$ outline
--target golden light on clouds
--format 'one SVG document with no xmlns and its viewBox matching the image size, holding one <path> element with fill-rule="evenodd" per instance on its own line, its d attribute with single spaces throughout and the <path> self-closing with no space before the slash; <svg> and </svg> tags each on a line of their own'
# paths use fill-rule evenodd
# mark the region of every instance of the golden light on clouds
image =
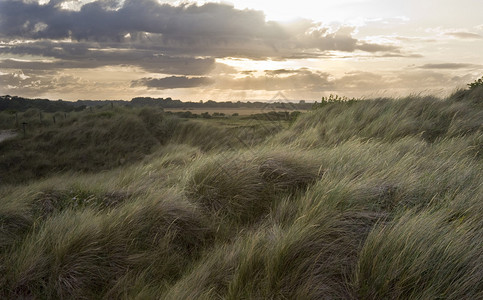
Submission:
<svg viewBox="0 0 483 300">
<path fill-rule="evenodd" d="M 377 0 L 358 0 L 326 1 L 304 0 L 288 2 L 272 1 L 240 1 L 222 2 L 137 0 L 111 1 L 32 1 L 0 0 L 0 94 L 14 94 L 20 96 L 62 98 L 67 100 L 86 99 L 129 99 L 136 96 L 172 97 L 184 100 L 231 100 L 270 99 L 280 90 L 294 100 L 316 100 L 330 92 L 353 96 L 372 95 L 385 92 L 394 94 L 426 91 L 453 91 L 483 74 L 483 22 L 480 15 L 483 3 L 467 0 L 458 1 L 442 0 L 435 6 L 434 1 L 424 0 L 389 1 Z"/>
</svg>

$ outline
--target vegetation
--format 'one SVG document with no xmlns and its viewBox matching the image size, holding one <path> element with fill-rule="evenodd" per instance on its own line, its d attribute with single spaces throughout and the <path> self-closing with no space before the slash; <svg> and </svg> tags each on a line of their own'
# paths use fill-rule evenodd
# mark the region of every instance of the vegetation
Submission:
<svg viewBox="0 0 483 300">
<path fill-rule="evenodd" d="M 472 83 L 468 84 L 469 89 L 472 90 L 470 89 L 475 89 L 479 87 L 483 86 L 483 77 L 481 78 L 480 78 L 476 80 Z"/>
<path fill-rule="evenodd" d="M 0 113 L 0 124 L 4 124 L 4 128 L 13 124 L 19 123 L 18 138 L 0 142 L 0 183 L 17 183 L 40 178 L 55 173 L 70 171 L 98 172 L 138 161 L 170 142 L 187 143 L 199 147 L 203 150 L 244 147 L 262 142 L 265 137 L 281 130 L 284 125 L 280 122 L 251 123 L 246 122 L 231 128 L 221 127 L 208 123 L 180 119 L 176 115 L 164 113 L 162 109 L 115 107 L 106 106 L 78 112 L 62 113 L 46 113 L 33 109 L 14 115 L 8 112 Z"/>
<path fill-rule="evenodd" d="M 0 111 L 7 110 L 11 112 L 23 112 L 29 109 L 38 109 L 47 112 L 53 112 L 60 111 L 67 112 L 75 110 L 80 111 L 87 108 L 108 106 L 145 107 L 154 107 L 166 109 L 204 109 L 208 110 L 219 109 L 238 109 L 243 108 L 256 109 L 257 111 L 282 110 L 305 110 L 310 109 L 312 104 L 306 103 L 302 100 L 297 103 L 282 102 L 276 101 L 268 103 L 259 101 L 251 102 L 243 102 L 239 101 L 235 102 L 230 101 L 220 102 L 209 100 L 205 102 L 201 101 L 197 102 L 184 102 L 170 98 L 135 97 L 129 101 L 121 100 L 78 100 L 74 102 L 64 101 L 60 99 L 56 101 L 51 101 L 47 99 L 31 99 L 15 96 L 6 95 L 0 97 Z"/>
<path fill-rule="evenodd" d="M 313 104 L 312 109 L 317 109 L 322 107 L 328 104 L 337 103 L 345 103 L 349 105 L 356 101 L 358 101 L 358 99 L 345 97 L 346 96 L 342 96 L 330 94 L 328 97 L 322 97 L 320 103 L 316 102 Z"/>
<path fill-rule="evenodd" d="M 483 87 L 479 87 L 457 91 L 446 99 L 412 96 L 400 99 L 385 98 L 359 101 L 330 101 L 291 120 L 244 118 L 181 119 L 157 109 L 106 107 L 72 113 L 54 124 L 39 120 L 37 110 L 27 114 L 29 126 L 26 135 L 0 143 L 2 181 L 0 195 L 0 298 L 49 299 L 53 298 L 160 299 L 483 299 L 483 203 L 480 198 L 483 193 Z"/>
</svg>

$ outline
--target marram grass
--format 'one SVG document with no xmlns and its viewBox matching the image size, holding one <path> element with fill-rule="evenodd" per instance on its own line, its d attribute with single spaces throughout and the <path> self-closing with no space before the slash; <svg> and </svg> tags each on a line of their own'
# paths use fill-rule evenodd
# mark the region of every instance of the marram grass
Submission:
<svg viewBox="0 0 483 300">
<path fill-rule="evenodd" d="M 413 96 L 400 99 L 382 99 L 332 103 L 300 116 L 287 130 L 285 126 L 249 123 L 237 128 L 208 122 L 172 120 L 161 112 L 123 109 L 77 113 L 54 127 L 39 129 L 23 140 L 13 140 L 1 146 L 3 174 L 8 174 L 16 146 L 29 151 L 26 157 L 33 164 L 3 183 L 0 190 L 0 299 L 393 299 L 483 299 L 483 167 L 482 88 L 456 92 L 446 99 Z M 23 142 L 37 141 L 46 152 L 35 152 Z M 42 159 L 52 148 L 57 152 L 41 165 Z M 96 157 L 98 151 L 109 156 L 101 163 Z M 86 158 L 71 164 L 71 157 Z M 69 145 L 78 145 L 73 154 Z"/>
</svg>

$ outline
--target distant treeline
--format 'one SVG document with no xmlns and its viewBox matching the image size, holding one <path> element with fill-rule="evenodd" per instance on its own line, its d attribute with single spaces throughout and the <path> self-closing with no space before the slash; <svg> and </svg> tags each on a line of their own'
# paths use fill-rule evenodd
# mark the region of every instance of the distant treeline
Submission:
<svg viewBox="0 0 483 300">
<path fill-rule="evenodd" d="M 293 121 L 302 113 L 299 111 L 290 111 L 292 112 L 284 111 L 265 111 L 267 112 L 252 114 L 245 116 L 241 117 L 241 119 L 250 119 L 272 121 Z M 208 112 L 204 112 L 200 114 L 193 113 L 188 110 L 184 111 L 172 112 L 169 111 L 165 113 L 168 115 L 173 115 L 182 118 L 190 118 L 194 119 L 199 118 L 209 119 L 214 118 L 225 118 L 229 117 L 225 113 L 215 112 L 211 114 Z M 238 112 L 230 115 L 233 116 L 239 116 Z"/>
<path fill-rule="evenodd" d="M 52 101 L 47 99 L 29 99 L 16 96 L 11 96 L 7 95 L 0 97 L 0 111 L 4 111 L 9 110 L 13 112 L 16 111 L 25 111 L 32 108 L 41 110 L 47 112 L 55 112 L 60 111 L 69 112 L 75 110 L 82 110 L 86 108 L 86 106 L 82 106 L 74 102 L 69 102 L 60 100 L 56 101 Z"/>
<path fill-rule="evenodd" d="M 31 99 L 15 96 L 6 95 L 0 97 L 0 111 L 10 110 L 11 111 L 24 111 L 33 108 L 48 112 L 82 110 L 88 107 L 109 105 L 138 106 L 155 106 L 167 109 L 192 108 L 247 108 L 266 109 L 289 110 L 304 110 L 311 109 L 313 105 L 302 100 L 297 103 L 287 102 L 269 102 L 271 103 L 257 101 L 253 102 L 248 101 L 244 102 L 239 101 L 235 102 L 230 101 L 220 102 L 209 100 L 205 102 L 201 101 L 197 102 L 184 102 L 170 98 L 162 98 L 140 97 L 133 98 L 131 101 L 119 100 L 78 100 L 74 102 L 59 100 L 54 101 L 47 99 Z"/>
</svg>

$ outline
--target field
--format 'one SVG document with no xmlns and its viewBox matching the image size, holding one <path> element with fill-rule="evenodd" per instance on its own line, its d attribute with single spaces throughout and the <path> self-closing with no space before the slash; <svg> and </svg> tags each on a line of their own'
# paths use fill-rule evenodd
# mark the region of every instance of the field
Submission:
<svg viewBox="0 0 483 300">
<path fill-rule="evenodd" d="M 482 86 L 459 91 L 444 99 L 419 96 L 328 102 L 291 120 L 254 119 L 229 116 L 225 119 L 183 119 L 155 109 L 108 106 L 72 113 L 39 115 L 38 111 L 19 112 L 20 121 L 28 123 L 25 134 L 0 142 L 0 299 L 11 299 L 483 299 L 483 90 Z M 14 121 L 14 115 L 1 112 L 0 123 L 4 129 Z"/>
<path fill-rule="evenodd" d="M 222 113 L 229 116 L 233 114 L 237 114 L 241 116 L 246 116 L 254 114 L 265 113 L 272 111 L 287 111 L 287 109 L 275 109 L 269 108 L 271 109 L 241 108 L 213 108 L 209 109 L 205 108 L 188 108 L 186 109 L 166 109 L 166 111 L 177 112 L 182 112 L 189 111 L 195 114 L 201 114 L 207 112 L 210 114 L 217 113 Z M 306 112 L 303 109 L 302 111 Z"/>
</svg>

